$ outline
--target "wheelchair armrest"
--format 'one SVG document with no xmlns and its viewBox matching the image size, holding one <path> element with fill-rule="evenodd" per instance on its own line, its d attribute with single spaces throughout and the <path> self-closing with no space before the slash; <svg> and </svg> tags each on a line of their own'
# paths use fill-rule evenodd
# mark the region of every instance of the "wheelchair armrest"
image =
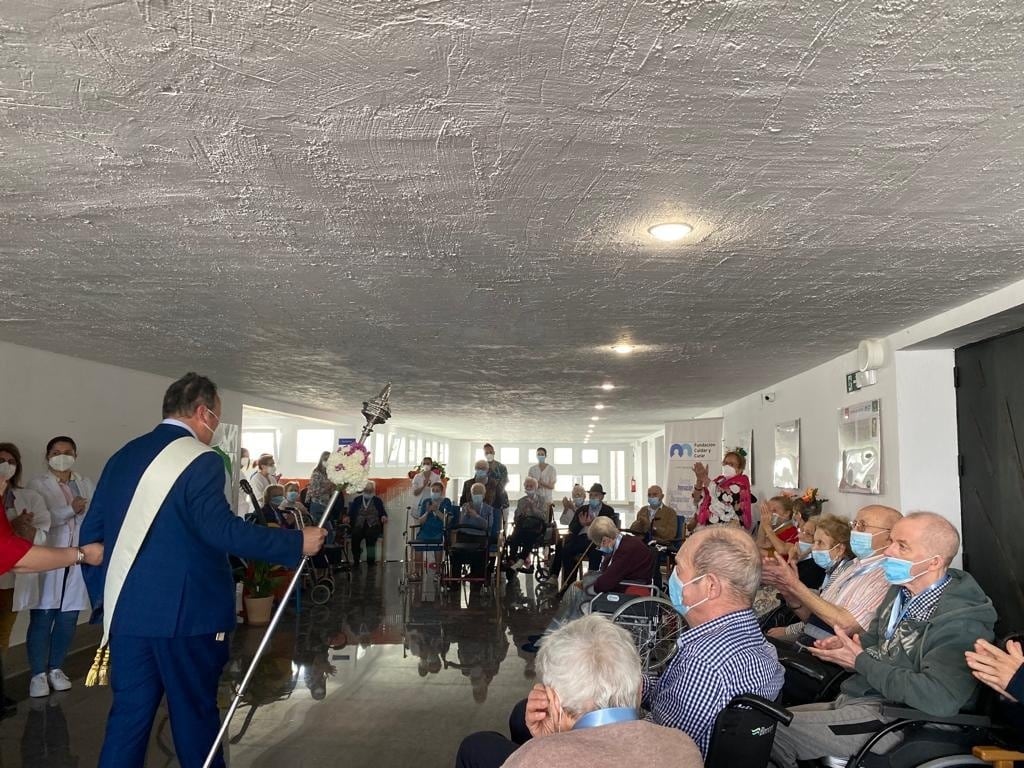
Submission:
<svg viewBox="0 0 1024 768">
<path fill-rule="evenodd" d="M 881 716 L 903 720 L 950 725 L 956 725 L 968 727 L 986 728 L 991 726 L 991 720 L 988 716 L 965 713 L 961 713 L 951 716 L 935 716 L 907 706 L 901 703 L 887 702 L 882 704 L 880 711 Z"/>
<path fill-rule="evenodd" d="M 792 712 L 777 704 L 760 696 L 753 694 L 740 694 L 732 699 L 728 706 L 730 707 L 741 705 L 758 711 L 766 715 L 787 726 L 792 722 L 794 716 Z"/>
</svg>

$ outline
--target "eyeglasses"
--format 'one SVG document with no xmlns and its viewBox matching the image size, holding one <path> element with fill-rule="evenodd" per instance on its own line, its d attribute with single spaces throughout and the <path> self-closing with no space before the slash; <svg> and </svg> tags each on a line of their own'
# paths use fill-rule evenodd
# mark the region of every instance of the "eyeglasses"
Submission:
<svg viewBox="0 0 1024 768">
<path fill-rule="evenodd" d="M 851 525 L 852 530 L 863 532 L 867 530 L 865 529 L 872 528 L 881 531 L 891 531 L 891 528 L 870 525 L 858 520 L 853 522 Z"/>
</svg>

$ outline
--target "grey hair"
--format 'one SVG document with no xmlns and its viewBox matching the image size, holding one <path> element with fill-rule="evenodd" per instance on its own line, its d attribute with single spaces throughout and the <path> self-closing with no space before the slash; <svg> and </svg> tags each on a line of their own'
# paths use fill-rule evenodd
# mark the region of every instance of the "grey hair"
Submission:
<svg viewBox="0 0 1024 768">
<path fill-rule="evenodd" d="M 905 516 L 903 520 L 920 520 L 925 523 L 921 535 L 922 543 L 931 551 L 934 556 L 939 556 L 943 561 L 947 568 L 960 550 L 960 535 L 954 526 L 944 517 L 936 513 L 928 511 L 915 511 Z"/>
<path fill-rule="evenodd" d="M 481 483 L 474 483 L 470 489 L 470 494 L 476 494 L 478 493 L 482 495 L 486 493 L 486 486 Z"/>
<path fill-rule="evenodd" d="M 760 553 L 751 536 L 745 530 L 727 526 L 713 526 L 696 531 L 690 538 L 692 550 L 691 556 L 695 575 L 715 574 L 730 592 L 747 606 L 751 605 L 761 579 L 762 570 Z"/>
<path fill-rule="evenodd" d="M 536 668 L 541 682 L 555 689 L 565 712 L 577 718 L 593 710 L 615 707 L 637 708 L 642 679 L 640 660 L 630 633 L 600 614 L 593 614 L 568 623 L 543 639 L 536 661 Z"/>
<path fill-rule="evenodd" d="M 591 522 L 588 531 L 588 537 L 594 544 L 599 545 L 604 538 L 609 538 L 614 539 L 619 535 L 620 531 L 611 518 L 607 517 L 598 517 Z"/>
</svg>

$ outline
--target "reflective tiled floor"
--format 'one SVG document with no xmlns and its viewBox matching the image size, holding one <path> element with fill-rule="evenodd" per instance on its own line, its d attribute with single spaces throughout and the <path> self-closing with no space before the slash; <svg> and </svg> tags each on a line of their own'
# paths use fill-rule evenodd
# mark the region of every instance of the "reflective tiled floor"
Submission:
<svg viewBox="0 0 1024 768">
<path fill-rule="evenodd" d="M 431 580 L 401 589 L 402 564 L 392 563 L 368 572 L 365 565 L 353 574 L 338 574 L 336 593 L 328 605 L 317 607 L 305 601 L 297 613 L 289 608 L 230 728 L 229 762 L 231 766 L 450 766 L 461 737 L 480 729 L 505 730 L 510 707 L 528 692 L 533 674 L 533 657 L 520 652 L 518 647 L 547 623 L 537 604 L 532 577 L 521 576 L 498 596 L 465 590 L 452 595 L 437 589 Z M 42 699 L 20 701 L 17 715 L 0 723 L 0 766 L 93 766 L 97 762 L 110 696 L 108 689 L 86 689 L 82 684 L 89 654 L 81 654 L 68 667 L 76 686 L 69 692 Z M 222 686 L 223 704 L 229 702 L 233 685 L 240 681 L 262 636 L 262 630 L 239 627 Z M 177 766 L 164 709 L 156 717 L 147 766 Z M 13 695 L 24 696 L 24 684 L 14 683 Z"/>
</svg>

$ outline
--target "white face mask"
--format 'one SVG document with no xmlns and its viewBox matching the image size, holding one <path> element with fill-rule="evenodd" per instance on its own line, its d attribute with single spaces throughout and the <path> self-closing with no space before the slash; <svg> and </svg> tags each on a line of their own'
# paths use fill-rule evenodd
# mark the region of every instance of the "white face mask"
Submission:
<svg viewBox="0 0 1024 768">
<path fill-rule="evenodd" d="M 59 454 L 49 458 L 48 461 L 49 466 L 56 471 L 61 472 L 69 471 L 74 465 L 77 459 L 73 456 L 64 454 Z"/>
<path fill-rule="evenodd" d="M 0 463 L 0 480 L 9 480 L 15 474 L 17 469 L 16 465 L 5 462 Z"/>
<path fill-rule="evenodd" d="M 722 470 L 722 474 L 725 478 L 730 479 L 736 476 L 739 472 L 735 468 L 730 465 L 723 465 Z"/>
<path fill-rule="evenodd" d="M 485 457 L 488 462 L 490 462 L 494 461 L 495 455 L 496 454 L 490 453 L 486 454 L 485 453 Z"/>
</svg>

